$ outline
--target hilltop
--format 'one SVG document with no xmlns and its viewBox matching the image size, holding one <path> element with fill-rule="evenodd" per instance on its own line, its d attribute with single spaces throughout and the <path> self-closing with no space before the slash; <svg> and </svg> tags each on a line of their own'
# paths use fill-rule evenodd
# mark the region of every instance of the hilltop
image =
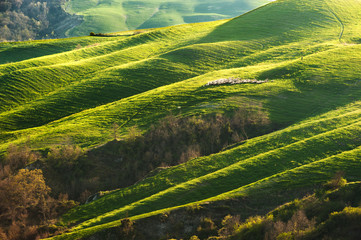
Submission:
<svg viewBox="0 0 361 240">
<path fill-rule="evenodd" d="M 102 160 L 111 166 L 122 167 L 123 148 L 137 145 L 143 137 L 145 142 L 165 127 L 175 131 L 165 120 L 170 119 L 180 125 L 187 126 L 187 122 L 212 124 L 223 121 L 226 128 L 218 128 L 229 134 L 237 132 L 239 138 L 234 137 L 227 147 L 190 157 L 184 163 L 164 165 L 168 155 L 162 156 L 152 172 L 130 186 L 100 193 L 101 198 L 73 209 L 63 216 L 59 225 L 69 227 L 68 231 L 54 239 L 85 238 L 99 232 L 106 234 L 109 228 L 123 229 L 129 221 L 141 222 L 156 218 L 166 220 L 169 213 L 180 211 L 187 220 L 187 208 L 191 211 L 201 208 L 222 209 L 219 214 L 209 211 L 217 221 L 233 211 L 241 214 L 241 221 L 255 214 L 265 214 L 279 205 L 313 191 L 342 169 L 348 181 L 360 180 L 360 79 L 358 71 L 361 62 L 360 31 L 361 3 L 356 0 L 331 1 L 321 0 L 279 0 L 232 19 L 137 31 L 122 32 L 108 37 L 93 36 L 67 39 L 0 44 L 0 150 L 4 153 L 11 144 L 25 145 L 46 153 L 52 146 L 71 142 L 96 155 L 97 150 L 105 149 L 104 157 L 110 156 L 109 152 L 122 154 L 118 159 L 111 157 Z M 187 238 L 198 232 L 185 224 L 177 230 L 166 228 L 156 236 Z M 136 157 L 134 170 L 150 163 Z M 233 129 L 232 119 L 239 119 L 241 127 Z M 240 84 L 220 84 L 238 79 Z M 193 136 L 193 144 L 200 143 L 199 136 Z M 164 140 L 164 148 L 171 145 Z M 87 157 L 78 165 L 86 164 Z M 196 219 L 207 216 L 197 215 Z M 253 124 L 244 125 L 248 121 Z"/>
</svg>

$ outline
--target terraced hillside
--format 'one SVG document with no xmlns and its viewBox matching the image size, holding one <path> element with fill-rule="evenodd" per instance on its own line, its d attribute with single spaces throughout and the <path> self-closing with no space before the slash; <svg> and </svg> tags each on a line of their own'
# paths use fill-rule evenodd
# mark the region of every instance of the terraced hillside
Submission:
<svg viewBox="0 0 361 240">
<path fill-rule="evenodd" d="M 180 24 L 201 22 L 218 20 L 237 16 L 269 2 L 271 0 L 238 0 L 234 1 L 228 0 L 220 2 L 215 0 L 199 1 L 181 1 L 177 0 L 167 1 L 162 0 L 154 1 L 147 0 L 137 1 L 113 0 L 108 1 L 96 0 L 72 0 L 67 3 L 66 10 L 71 13 L 83 16 L 83 22 L 79 25 L 67 31 L 66 35 L 71 36 L 80 36 L 87 35 L 91 32 L 101 32 L 105 33 L 112 32 L 148 28 L 162 27 Z"/>
<path fill-rule="evenodd" d="M 110 192 L 98 200 L 74 209 L 63 217 L 62 224 L 75 227 L 55 239 L 71 239 L 88 236 L 105 229 L 121 225 L 121 218 L 128 217 L 133 220 L 142 219 L 194 204 L 210 204 L 227 199 L 250 198 L 262 203 L 267 210 L 293 198 L 285 194 L 289 191 L 300 192 L 314 187 L 328 179 L 337 171 L 343 170 L 349 180 L 360 180 L 360 147 L 361 99 L 359 67 L 361 63 L 360 31 L 361 3 L 357 0 L 302 0 L 279 0 L 237 18 L 213 22 L 192 24 L 150 30 L 134 35 L 129 31 L 113 37 L 85 37 L 61 40 L 0 44 L 0 51 L 0 123 L 0 150 L 4 152 L 10 144 L 27 144 L 34 148 L 43 149 L 68 139 L 85 148 L 91 148 L 112 140 L 111 124 L 118 123 L 120 136 L 125 138 L 132 125 L 146 132 L 150 125 L 170 113 L 179 116 L 202 115 L 225 112 L 245 104 L 259 104 L 268 115 L 271 122 L 284 128 L 269 134 L 253 138 L 220 153 L 191 160 L 181 165 L 169 168 L 130 187 Z M 233 77 L 247 79 L 268 80 L 261 84 L 245 84 L 205 86 L 209 81 Z"/>
</svg>

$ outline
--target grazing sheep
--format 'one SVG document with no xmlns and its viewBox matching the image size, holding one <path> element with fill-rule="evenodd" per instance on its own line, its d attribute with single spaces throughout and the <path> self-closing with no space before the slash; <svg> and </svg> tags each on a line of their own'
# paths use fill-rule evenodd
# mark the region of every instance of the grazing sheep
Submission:
<svg viewBox="0 0 361 240">
<path fill-rule="evenodd" d="M 230 85 L 237 84 L 248 84 L 246 83 L 253 84 L 261 84 L 269 81 L 267 80 L 269 79 L 264 80 L 250 79 L 243 79 L 231 77 L 229 78 L 224 78 L 216 80 L 209 82 L 203 86 L 221 85 L 226 84 L 232 84 Z"/>
</svg>

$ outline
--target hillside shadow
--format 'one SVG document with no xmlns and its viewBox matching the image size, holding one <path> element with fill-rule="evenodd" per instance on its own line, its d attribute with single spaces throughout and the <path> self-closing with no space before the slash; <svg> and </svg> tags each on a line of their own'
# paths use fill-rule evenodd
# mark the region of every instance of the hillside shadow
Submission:
<svg viewBox="0 0 361 240">
<path fill-rule="evenodd" d="M 295 82 L 294 84 L 298 91 L 284 91 L 273 97 L 268 99 L 266 105 L 268 109 L 271 109 L 269 113 L 270 119 L 273 123 L 275 121 L 282 125 L 287 126 L 312 117 L 316 117 L 341 107 L 344 107 L 352 103 L 361 99 L 361 92 L 358 87 L 344 84 L 326 84 L 317 87 Z"/>
</svg>

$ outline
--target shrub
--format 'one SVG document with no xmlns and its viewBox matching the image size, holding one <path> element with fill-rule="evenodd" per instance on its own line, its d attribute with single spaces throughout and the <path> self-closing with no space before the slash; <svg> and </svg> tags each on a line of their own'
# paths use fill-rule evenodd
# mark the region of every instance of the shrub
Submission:
<svg viewBox="0 0 361 240">
<path fill-rule="evenodd" d="M 222 221 L 222 227 L 218 232 L 220 236 L 228 236 L 234 234 L 234 233 L 239 226 L 240 220 L 240 216 L 235 216 L 227 215 L 227 217 L 226 215 Z"/>
<path fill-rule="evenodd" d="M 187 205 L 187 209 L 186 207 L 187 212 L 193 214 L 198 212 L 204 208 L 199 204 L 193 204 L 188 206 Z"/>
<path fill-rule="evenodd" d="M 216 235 L 217 231 L 217 227 L 214 222 L 213 222 L 211 218 L 205 217 L 203 219 L 202 217 L 200 224 L 197 229 L 198 235 L 203 239 L 207 237 L 212 235 Z"/>
<path fill-rule="evenodd" d="M 251 217 L 243 224 L 238 228 L 236 236 L 238 237 L 237 239 L 263 239 L 267 240 L 282 239 L 282 240 L 299 238 L 305 231 L 309 231 L 315 227 L 316 223 L 314 219 L 310 220 L 307 218 L 305 212 L 302 210 L 297 210 L 293 215 L 287 222 L 279 221 L 274 221 L 272 217 Z M 228 232 L 227 233 L 228 235 L 232 235 L 232 233 Z"/>
<path fill-rule="evenodd" d="M 52 147 L 49 152 L 47 156 L 47 164 L 57 169 L 65 172 L 71 170 L 76 162 L 84 153 L 82 149 L 80 147 L 71 145 L 64 145 L 66 146 L 62 146 Z"/>
<path fill-rule="evenodd" d="M 195 235 L 189 238 L 191 239 L 188 240 L 201 240 L 198 238 L 199 237 Z"/>
<path fill-rule="evenodd" d="M 256 217 L 251 217 L 247 219 L 247 220 L 244 224 L 240 225 L 236 232 L 235 237 L 235 239 L 259 240 L 263 240 L 265 235 L 266 228 L 268 227 L 268 223 L 265 218 L 258 216 L 254 216 Z"/>
<path fill-rule="evenodd" d="M 120 238 L 118 239 L 124 239 L 128 240 L 133 239 L 135 238 L 134 225 L 133 221 L 128 218 L 124 218 L 126 219 L 121 220 L 121 224 L 118 228 L 118 233 Z"/>
<path fill-rule="evenodd" d="M 136 31 L 135 32 L 134 30 L 133 35 L 137 35 L 143 33 L 145 31 L 139 30 Z"/>
<path fill-rule="evenodd" d="M 333 190 L 338 189 L 346 185 L 347 181 L 347 180 L 343 178 L 344 174 L 344 172 L 340 171 L 338 172 L 337 172 L 331 180 L 324 184 L 324 188 L 327 190 Z"/>
<path fill-rule="evenodd" d="M 53 190 L 53 194 L 67 193 L 70 198 L 79 200 L 81 193 L 85 191 L 86 189 L 93 190 L 90 186 L 98 187 L 99 181 L 100 179 L 88 176 L 84 176 L 84 172 L 88 169 L 90 169 L 90 164 L 85 161 L 84 152 L 80 147 L 72 145 L 64 145 L 62 146 L 55 146 L 50 149 L 46 157 L 43 162 L 43 168 L 47 179 L 49 184 Z"/>
<path fill-rule="evenodd" d="M 13 172 L 21 168 L 24 168 L 28 163 L 35 162 L 35 161 L 40 159 L 40 154 L 37 153 L 32 151 L 29 147 L 25 146 L 21 147 L 22 146 L 10 145 L 7 150 L 7 152 L 5 158 L 5 165 L 8 165 L 9 167 L 10 172 L 14 173 Z"/>
</svg>

